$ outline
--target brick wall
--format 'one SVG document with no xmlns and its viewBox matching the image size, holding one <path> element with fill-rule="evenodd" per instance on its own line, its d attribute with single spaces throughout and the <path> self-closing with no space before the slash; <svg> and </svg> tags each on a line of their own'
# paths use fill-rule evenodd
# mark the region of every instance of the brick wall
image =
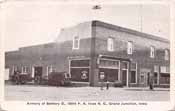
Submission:
<svg viewBox="0 0 175 111">
<path fill-rule="evenodd" d="M 6 65 L 5 63 L 6 68 L 10 68 L 11 74 L 12 74 L 13 65 L 14 66 L 18 66 L 20 69 L 21 71 L 21 67 L 24 66 L 30 67 L 29 70 L 30 74 L 32 71 L 32 66 L 42 66 L 43 68 L 43 76 L 46 75 L 47 67 L 47 66 L 51 66 L 51 65 L 56 68 L 56 71 L 69 71 L 69 64 L 68 57 L 72 57 L 79 56 L 89 57 L 90 56 L 91 40 L 90 38 L 88 39 L 80 39 L 80 49 L 76 50 L 72 50 L 72 46 L 73 42 L 71 41 L 66 41 L 62 43 L 55 43 L 45 44 L 34 46 L 24 47 L 19 49 L 19 51 L 11 52 L 6 52 Z"/>
<path fill-rule="evenodd" d="M 168 66 L 170 65 L 170 61 L 168 60 L 169 61 L 164 60 L 164 53 L 165 49 L 169 49 L 170 45 L 169 46 L 169 42 L 166 42 L 153 39 L 147 38 L 140 36 L 128 33 L 129 32 L 126 32 L 118 30 L 114 30 L 113 28 L 109 28 L 101 26 L 95 25 L 94 28 L 96 30 L 93 30 L 95 34 L 95 39 L 96 55 L 101 54 L 119 57 L 120 58 L 127 58 L 132 60 L 132 62 L 137 62 L 137 71 L 139 75 L 139 73 L 141 68 L 146 68 L 151 69 L 152 73 L 153 71 L 154 65 L 164 66 Z M 114 51 L 111 52 L 107 50 L 107 41 L 108 37 L 110 37 L 114 38 L 115 42 L 114 43 Z M 127 45 L 128 41 L 132 41 L 133 43 L 133 53 L 132 55 L 128 55 L 127 52 Z M 153 46 L 154 46 L 156 51 L 155 54 L 155 58 L 150 58 L 150 47 Z M 139 81 L 139 76 L 138 74 L 137 81 L 138 83 Z"/>
</svg>

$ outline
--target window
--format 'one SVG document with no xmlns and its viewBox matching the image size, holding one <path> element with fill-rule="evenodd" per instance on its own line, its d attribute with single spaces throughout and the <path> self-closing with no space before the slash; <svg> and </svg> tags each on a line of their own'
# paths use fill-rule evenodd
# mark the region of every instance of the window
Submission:
<svg viewBox="0 0 175 111">
<path fill-rule="evenodd" d="M 160 66 L 160 73 L 170 73 L 170 67 L 166 66 Z"/>
<path fill-rule="evenodd" d="M 71 60 L 71 64 L 70 62 L 71 67 L 89 67 L 89 60 Z"/>
<path fill-rule="evenodd" d="M 114 39 L 115 38 L 109 37 L 107 41 L 107 47 L 108 51 L 114 51 Z"/>
<path fill-rule="evenodd" d="M 166 60 L 169 60 L 169 52 L 167 48 L 165 51 L 164 59 Z"/>
<path fill-rule="evenodd" d="M 133 52 L 133 42 L 129 41 L 127 45 L 127 54 L 132 54 Z"/>
<path fill-rule="evenodd" d="M 159 66 L 158 65 L 154 65 L 154 72 L 159 72 Z"/>
<path fill-rule="evenodd" d="M 144 81 L 144 75 L 140 75 L 140 83 L 142 83 L 143 85 Z"/>
<path fill-rule="evenodd" d="M 119 67 L 119 61 L 105 60 L 106 59 L 102 60 L 104 59 L 100 60 L 100 61 L 99 67 L 103 68 L 101 67 L 106 68 L 114 68 L 118 69 Z"/>
<path fill-rule="evenodd" d="M 69 65 L 70 69 L 69 67 L 69 75 L 68 73 L 67 77 L 71 77 L 72 82 L 73 81 L 88 82 L 89 80 L 89 67 L 90 63 L 89 65 L 90 61 L 88 57 L 88 59 L 84 58 L 85 59 L 78 59 L 70 60 Z"/>
<path fill-rule="evenodd" d="M 124 62 L 124 60 L 121 64 L 121 68 L 124 70 L 128 69 L 128 62 Z"/>
<path fill-rule="evenodd" d="M 27 66 L 23 66 L 22 69 L 22 73 L 27 73 L 28 71 L 28 67 Z"/>
<path fill-rule="evenodd" d="M 12 68 L 12 72 L 11 75 L 15 75 L 17 72 L 18 71 L 19 71 L 17 66 L 13 66 Z"/>
<path fill-rule="evenodd" d="M 153 58 L 155 57 L 155 49 L 152 45 L 150 48 L 150 57 Z"/>
<path fill-rule="evenodd" d="M 76 35 L 73 39 L 73 49 L 79 49 L 80 41 L 79 37 L 77 36 Z"/>
<path fill-rule="evenodd" d="M 55 71 L 55 67 L 54 69 L 53 66 L 47 66 L 47 75 L 50 73 Z"/>
</svg>

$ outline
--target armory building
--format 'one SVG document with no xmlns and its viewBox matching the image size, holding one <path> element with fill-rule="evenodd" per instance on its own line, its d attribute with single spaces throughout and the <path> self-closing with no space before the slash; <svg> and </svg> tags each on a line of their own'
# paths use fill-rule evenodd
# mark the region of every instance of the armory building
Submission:
<svg viewBox="0 0 175 111">
<path fill-rule="evenodd" d="M 91 86 L 98 86 L 100 81 L 100 75 L 104 73 L 104 81 L 114 82 L 118 83 L 122 83 L 126 86 L 147 86 L 151 77 L 154 81 L 154 85 L 159 86 L 168 86 L 170 83 L 170 51 L 169 53 L 170 44 L 168 40 L 158 37 L 144 33 L 133 30 L 110 24 L 99 21 L 92 21 L 88 22 L 84 22 L 70 28 L 62 29 L 56 41 L 52 43 L 44 44 L 33 46 L 19 48 L 19 50 L 15 51 L 10 51 L 5 53 L 5 67 L 9 72 L 9 76 L 11 77 L 16 69 L 23 73 L 27 73 L 31 74 L 31 77 L 41 76 L 47 78 L 49 73 L 49 72 L 56 71 L 60 72 L 65 71 L 70 73 L 72 81 L 88 83 Z"/>
</svg>

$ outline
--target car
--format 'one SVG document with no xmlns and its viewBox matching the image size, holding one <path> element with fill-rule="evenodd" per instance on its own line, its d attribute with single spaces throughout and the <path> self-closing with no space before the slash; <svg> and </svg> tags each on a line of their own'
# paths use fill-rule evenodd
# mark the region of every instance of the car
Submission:
<svg viewBox="0 0 175 111">
<path fill-rule="evenodd" d="M 32 79 L 29 73 L 18 73 L 12 76 L 12 81 L 16 84 L 24 84 L 30 81 L 32 81 Z"/>
<path fill-rule="evenodd" d="M 66 72 L 51 72 L 48 77 L 48 85 L 57 86 L 70 86 L 71 84 L 70 78 L 71 78 L 70 74 Z"/>
</svg>

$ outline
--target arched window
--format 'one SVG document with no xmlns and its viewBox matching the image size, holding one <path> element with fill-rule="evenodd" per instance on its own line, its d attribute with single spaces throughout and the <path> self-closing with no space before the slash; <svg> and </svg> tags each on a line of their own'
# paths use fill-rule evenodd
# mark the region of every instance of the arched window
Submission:
<svg viewBox="0 0 175 111">
<path fill-rule="evenodd" d="M 128 41 L 127 46 L 127 54 L 133 54 L 133 42 L 132 41 Z"/>
<path fill-rule="evenodd" d="M 107 47 L 108 51 L 114 51 L 114 39 L 115 38 L 109 37 L 107 41 Z"/>
<path fill-rule="evenodd" d="M 76 35 L 73 39 L 73 45 L 72 49 L 79 49 L 80 41 L 79 37 L 77 36 Z"/>
<path fill-rule="evenodd" d="M 155 57 L 155 49 L 152 45 L 150 48 L 150 57 L 153 58 Z"/>
<path fill-rule="evenodd" d="M 164 53 L 164 58 L 165 60 L 169 60 L 169 50 L 167 48 Z"/>
</svg>

